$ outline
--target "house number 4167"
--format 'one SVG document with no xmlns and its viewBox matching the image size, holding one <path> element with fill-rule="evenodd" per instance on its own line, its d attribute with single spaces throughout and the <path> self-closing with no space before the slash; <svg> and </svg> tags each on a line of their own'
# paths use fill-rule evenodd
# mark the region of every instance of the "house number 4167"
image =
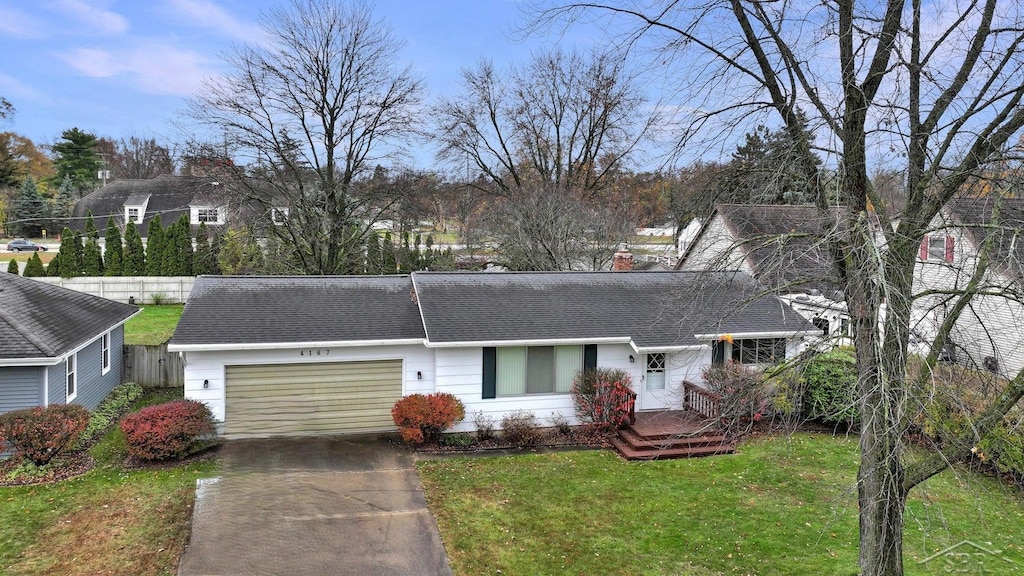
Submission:
<svg viewBox="0 0 1024 576">
<path fill-rule="evenodd" d="M 310 349 L 311 350 L 300 350 L 300 356 L 328 356 L 331 350 L 327 349 L 318 349 L 314 350 Z"/>
</svg>

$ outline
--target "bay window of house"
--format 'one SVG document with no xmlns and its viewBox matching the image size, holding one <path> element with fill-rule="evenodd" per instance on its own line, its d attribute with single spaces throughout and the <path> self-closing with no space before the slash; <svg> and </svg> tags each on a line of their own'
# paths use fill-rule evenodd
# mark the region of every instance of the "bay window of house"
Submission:
<svg viewBox="0 0 1024 576">
<path fill-rule="evenodd" d="M 75 398 L 77 394 L 77 383 L 76 376 L 77 354 L 70 354 L 65 361 L 66 375 L 66 401 L 69 401 Z"/>
<path fill-rule="evenodd" d="M 573 380 L 581 369 L 596 367 L 596 346 L 567 345 L 563 346 L 510 346 L 483 349 L 483 398 L 519 396 L 538 394 L 566 394 L 571 392 Z"/>
</svg>

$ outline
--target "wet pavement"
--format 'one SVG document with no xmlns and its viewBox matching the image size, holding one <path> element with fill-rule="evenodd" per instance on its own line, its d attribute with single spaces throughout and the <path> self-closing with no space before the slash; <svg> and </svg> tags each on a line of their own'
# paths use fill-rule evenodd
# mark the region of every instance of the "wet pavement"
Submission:
<svg viewBox="0 0 1024 576">
<path fill-rule="evenodd" d="M 320 438 L 243 440 L 230 441 L 222 448 L 219 478 L 204 480 L 198 484 L 191 539 L 179 565 L 178 576 L 325 575 L 397 575 L 450 576 L 451 572 L 435 521 L 427 506 L 410 454 L 375 436 L 343 436 Z"/>
</svg>

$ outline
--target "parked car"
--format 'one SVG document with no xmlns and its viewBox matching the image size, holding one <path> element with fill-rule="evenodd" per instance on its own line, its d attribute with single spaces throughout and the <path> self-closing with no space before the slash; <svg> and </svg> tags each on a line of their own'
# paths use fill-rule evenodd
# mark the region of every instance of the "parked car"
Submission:
<svg viewBox="0 0 1024 576">
<path fill-rule="evenodd" d="M 7 250 L 14 252 L 25 251 L 46 251 L 48 247 L 38 244 L 26 239 L 14 239 L 7 244 Z"/>
</svg>

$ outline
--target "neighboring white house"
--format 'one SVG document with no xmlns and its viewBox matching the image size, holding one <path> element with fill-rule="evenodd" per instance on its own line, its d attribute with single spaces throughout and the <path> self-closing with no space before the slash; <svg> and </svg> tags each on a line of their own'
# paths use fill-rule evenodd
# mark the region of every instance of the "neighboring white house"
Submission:
<svg viewBox="0 0 1024 576">
<path fill-rule="evenodd" d="M 914 274 L 915 299 L 912 307 L 910 351 L 926 354 L 940 326 L 974 275 L 986 241 L 991 241 L 987 254 L 988 267 L 973 299 L 956 322 L 940 358 L 1012 376 L 1024 367 L 1024 214 L 1024 200 L 997 197 L 959 198 L 949 203 L 931 223 L 931 230 L 921 242 Z M 719 205 L 680 259 L 677 270 L 741 271 L 749 274 L 828 335 L 833 342 L 850 343 L 850 323 L 843 293 L 839 289 L 823 237 L 838 224 L 836 217 L 823 218 L 815 206 Z M 885 249 L 883 234 L 877 234 L 880 251 Z"/>
<path fill-rule="evenodd" d="M 409 276 L 355 277 L 199 277 L 168 349 L 185 357 L 185 396 L 207 402 L 228 437 L 380 431 L 395 429 L 389 411 L 397 399 L 412 393 L 449 392 L 464 402 L 468 416 L 455 430 L 474 430 L 474 415 L 481 413 L 499 425 L 502 417 L 515 410 L 530 410 L 543 422 L 556 417 L 576 422 L 570 385 L 579 369 L 596 366 L 622 369 L 631 376 L 640 411 L 682 407 L 682 381 L 701 383 L 703 370 L 714 361 L 729 360 L 758 365 L 795 354 L 817 330 L 776 297 L 753 295 L 749 278 L 672 272 L 509 273 L 415 273 Z"/>
</svg>

